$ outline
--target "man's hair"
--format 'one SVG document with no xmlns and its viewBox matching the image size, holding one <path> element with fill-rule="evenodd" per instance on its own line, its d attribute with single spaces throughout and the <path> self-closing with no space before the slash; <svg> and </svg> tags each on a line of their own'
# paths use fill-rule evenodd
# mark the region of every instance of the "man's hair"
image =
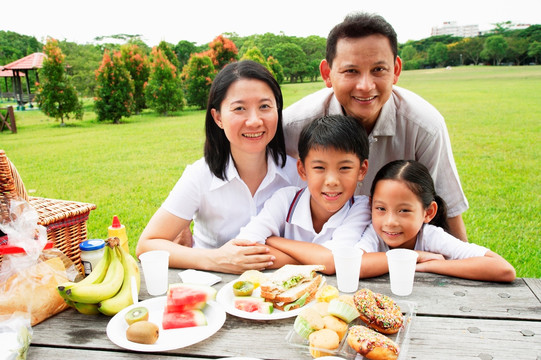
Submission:
<svg viewBox="0 0 541 360">
<path fill-rule="evenodd" d="M 397 34 L 393 28 L 382 16 L 363 12 L 364 13 L 351 13 L 346 16 L 342 23 L 337 24 L 330 32 L 327 38 L 326 55 L 326 60 L 330 67 L 332 67 L 332 63 L 336 55 L 337 44 L 340 39 L 349 38 L 354 39 L 376 34 L 380 34 L 388 38 L 390 43 L 391 49 L 395 58 L 398 56 Z"/>
<path fill-rule="evenodd" d="M 298 151 L 300 160 L 304 163 L 306 157 L 311 149 L 322 149 L 331 148 L 348 153 L 354 153 L 359 159 L 361 163 L 368 158 L 369 152 L 369 143 L 366 131 L 362 125 L 352 117 L 343 115 L 329 115 L 317 119 L 307 124 L 301 132 L 298 144 Z"/>
</svg>

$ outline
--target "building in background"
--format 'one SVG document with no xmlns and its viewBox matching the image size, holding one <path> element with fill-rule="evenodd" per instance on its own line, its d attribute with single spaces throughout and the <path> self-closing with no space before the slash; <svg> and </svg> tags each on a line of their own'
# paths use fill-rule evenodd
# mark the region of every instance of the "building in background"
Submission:
<svg viewBox="0 0 541 360">
<path fill-rule="evenodd" d="M 455 21 L 448 21 L 443 23 L 444 26 L 432 27 L 431 36 L 442 35 L 451 35 L 461 37 L 474 37 L 480 35 L 479 25 L 466 25 L 462 26 L 458 25 Z"/>
</svg>

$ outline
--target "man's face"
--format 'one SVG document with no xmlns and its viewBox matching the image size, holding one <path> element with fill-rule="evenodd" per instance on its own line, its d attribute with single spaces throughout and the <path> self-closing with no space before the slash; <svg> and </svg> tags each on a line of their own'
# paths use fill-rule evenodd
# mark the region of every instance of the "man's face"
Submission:
<svg viewBox="0 0 541 360">
<path fill-rule="evenodd" d="M 398 80 L 401 70 L 401 62 L 399 58 L 395 59 L 391 49 L 389 40 L 380 33 L 360 38 L 343 38 L 338 41 L 336 55 L 330 68 L 328 63 L 324 59 L 320 66 L 322 76 L 327 86 L 333 88 L 336 96 L 348 115 L 352 116 L 360 120 L 369 134 L 372 129 L 382 108 L 391 95 L 392 87 Z"/>
</svg>

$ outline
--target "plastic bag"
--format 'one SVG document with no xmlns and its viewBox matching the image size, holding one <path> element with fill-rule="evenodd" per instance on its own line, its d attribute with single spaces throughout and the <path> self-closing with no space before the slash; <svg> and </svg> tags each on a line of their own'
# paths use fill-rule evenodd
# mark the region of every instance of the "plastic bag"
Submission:
<svg viewBox="0 0 541 360">
<path fill-rule="evenodd" d="M 0 315 L 10 315 L 16 312 L 28 313 L 32 326 L 69 307 L 57 292 L 57 285 L 67 281 L 74 281 L 79 274 L 72 261 L 59 250 L 52 248 L 52 244 L 47 242 L 46 229 L 38 224 L 38 215 L 36 210 L 23 200 L 12 200 L 11 203 L 9 216 L 0 222 L 0 228 L 7 236 L 7 244 L 0 246 L 0 252 L 4 254 L 0 268 Z"/>
<path fill-rule="evenodd" d="M 22 360 L 26 359 L 26 355 L 30 344 L 33 332 L 30 323 L 30 318 L 28 313 L 16 312 L 10 315 L 0 316 L 0 360 Z"/>
</svg>

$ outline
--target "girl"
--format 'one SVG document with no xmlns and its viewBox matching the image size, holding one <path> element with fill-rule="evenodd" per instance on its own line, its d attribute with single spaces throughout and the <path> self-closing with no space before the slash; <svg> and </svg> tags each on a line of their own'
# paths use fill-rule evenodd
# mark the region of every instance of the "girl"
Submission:
<svg viewBox="0 0 541 360">
<path fill-rule="evenodd" d="M 166 200 L 153 216 L 140 237 L 136 250 L 137 256 L 149 250 L 162 249 L 170 252 L 170 267 L 191 268 L 234 273 L 239 273 L 251 269 L 261 270 L 272 265 L 276 255 L 270 253 L 269 249 L 252 241 L 233 239 L 240 229 L 262 208 L 265 201 L 278 189 L 285 186 L 303 184 L 296 171 L 295 160 L 286 156 L 284 136 L 282 130 L 282 112 L 283 102 L 280 87 L 270 72 L 263 66 L 252 61 L 243 61 L 226 65 L 215 78 L 210 90 L 205 123 L 206 138 L 203 158 L 188 166 Z M 179 234 L 187 232 L 193 218 L 193 248 L 184 241 L 181 245 L 176 239 Z"/>
<path fill-rule="evenodd" d="M 405 248 L 415 250 L 419 254 L 416 271 L 437 273 L 445 275 L 477 280 L 509 282 L 515 280 L 515 270 L 507 261 L 497 254 L 479 245 L 464 242 L 447 233 L 448 228 L 445 201 L 435 193 L 433 181 L 426 167 L 417 161 L 407 160 L 398 160 L 389 163 L 379 170 L 372 184 L 371 191 L 372 224 L 366 228 L 357 246 L 364 250 L 361 272 L 361 277 L 373 277 L 389 272 L 385 251 L 395 248 Z"/>
</svg>

